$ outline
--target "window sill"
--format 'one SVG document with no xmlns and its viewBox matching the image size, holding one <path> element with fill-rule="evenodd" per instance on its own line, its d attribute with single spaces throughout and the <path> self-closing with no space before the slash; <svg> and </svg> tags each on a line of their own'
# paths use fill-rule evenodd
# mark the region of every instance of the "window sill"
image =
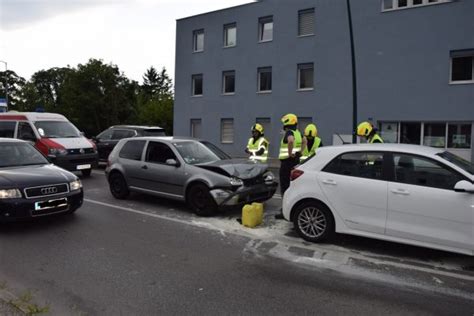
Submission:
<svg viewBox="0 0 474 316">
<path fill-rule="evenodd" d="M 195 98 L 200 98 L 204 96 L 202 95 L 193 95 L 190 97 Z"/>
<path fill-rule="evenodd" d="M 229 46 L 224 46 L 221 48 L 225 49 L 234 48 L 238 45 L 233 45 Z"/>
<path fill-rule="evenodd" d="M 258 44 L 259 42 L 259 44 L 268 43 L 273 41 L 273 39 L 269 40 L 259 40 Z"/>
<path fill-rule="evenodd" d="M 314 91 L 314 88 L 301 88 L 296 90 L 298 91 L 296 92 L 305 92 Z"/>
<path fill-rule="evenodd" d="M 315 36 L 314 32 L 313 34 L 309 34 L 299 35 L 296 37 L 301 38 L 310 37 Z"/>
<path fill-rule="evenodd" d="M 193 54 L 202 53 L 204 52 L 204 50 L 201 50 L 197 51 L 193 51 Z"/>
<path fill-rule="evenodd" d="M 235 92 L 231 93 L 223 93 L 220 95 L 225 96 L 231 96 L 235 95 Z"/>
<path fill-rule="evenodd" d="M 258 91 L 255 93 L 260 94 L 271 94 L 272 92 L 272 90 L 267 90 L 269 91 Z"/>
<path fill-rule="evenodd" d="M 464 81 L 450 81 L 449 84 L 452 85 L 457 85 L 470 84 L 474 84 L 474 80 L 468 80 Z"/>
<path fill-rule="evenodd" d="M 221 141 L 221 144 L 232 144 L 235 142 L 231 141 Z"/>
</svg>

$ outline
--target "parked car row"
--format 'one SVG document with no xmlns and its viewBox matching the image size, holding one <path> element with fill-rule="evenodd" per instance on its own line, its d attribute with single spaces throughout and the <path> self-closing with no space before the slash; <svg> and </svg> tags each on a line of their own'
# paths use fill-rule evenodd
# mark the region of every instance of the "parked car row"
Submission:
<svg viewBox="0 0 474 316">
<path fill-rule="evenodd" d="M 357 145 L 329 146 L 318 149 L 317 154 L 292 170 L 290 187 L 283 197 L 283 214 L 286 220 L 291 221 L 299 235 L 307 241 L 318 242 L 328 240 L 336 232 L 474 255 L 474 165 L 442 149 L 413 145 L 387 144 L 361 144 Z M 164 130 L 158 127 L 128 126 L 113 126 L 100 134 L 93 140 L 103 150 L 101 160 L 108 162 L 105 171 L 111 194 L 118 199 L 126 199 L 133 191 L 187 202 L 191 209 L 199 216 L 210 216 L 220 209 L 255 202 L 263 202 L 272 198 L 279 184 L 266 165 L 243 159 L 233 159 L 210 142 L 200 139 L 164 136 Z M 0 221 L 8 221 L 76 211 L 83 203 L 82 183 L 76 175 L 65 170 L 79 171 L 88 176 L 99 154 L 93 142 L 88 140 L 62 115 L 43 113 L 0 113 L 0 138 L 0 148 Z"/>
</svg>

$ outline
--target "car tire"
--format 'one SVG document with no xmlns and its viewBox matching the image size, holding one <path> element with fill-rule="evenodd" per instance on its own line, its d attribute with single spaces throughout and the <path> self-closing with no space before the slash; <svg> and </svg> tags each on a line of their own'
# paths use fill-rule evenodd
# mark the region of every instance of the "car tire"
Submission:
<svg viewBox="0 0 474 316">
<path fill-rule="evenodd" d="M 130 192 L 127 184 L 125 179 L 122 174 L 121 174 L 117 172 L 113 172 L 109 177 L 109 185 L 110 191 L 113 196 L 118 199 L 126 199 L 128 196 Z"/>
<path fill-rule="evenodd" d="M 211 195 L 207 186 L 203 184 L 194 184 L 189 190 L 187 196 L 188 203 L 189 205 L 196 215 L 204 217 L 208 217 L 214 215 L 217 210 L 217 205 Z"/>
<path fill-rule="evenodd" d="M 319 242 L 330 239 L 330 237 L 334 234 L 335 230 L 334 218 L 330 210 L 324 205 L 315 201 L 309 201 L 301 204 L 296 208 L 293 218 L 293 221 L 295 229 L 300 236 L 307 241 L 314 242 Z"/>
<path fill-rule="evenodd" d="M 91 175 L 92 169 L 86 169 L 81 171 L 83 176 L 85 177 L 89 177 Z"/>
</svg>

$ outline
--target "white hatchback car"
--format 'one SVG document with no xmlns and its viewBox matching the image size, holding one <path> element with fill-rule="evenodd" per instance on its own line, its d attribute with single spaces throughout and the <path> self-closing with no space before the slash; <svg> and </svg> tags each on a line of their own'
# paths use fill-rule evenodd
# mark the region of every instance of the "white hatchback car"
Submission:
<svg viewBox="0 0 474 316">
<path fill-rule="evenodd" d="M 283 199 L 283 214 L 285 219 L 294 223 L 295 228 L 301 237 L 308 241 L 317 242 L 327 239 L 335 232 L 362 236 L 466 254 L 474 256 L 474 165 L 442 149 L 413 145 L 391 144 L 366 144 L 323 147 L 317 150 L 317 155 L 292 171 L 292 182 Z"/>
</svg>

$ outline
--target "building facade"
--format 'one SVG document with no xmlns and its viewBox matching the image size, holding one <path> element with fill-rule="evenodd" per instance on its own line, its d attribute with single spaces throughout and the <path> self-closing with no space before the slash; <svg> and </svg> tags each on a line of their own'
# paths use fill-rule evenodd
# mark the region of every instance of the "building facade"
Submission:
<svg viewBox="0 0 474 316">
<path fill-rule="evenodd" d="M 259 121 L 265 128 L 265 135 L 270 141 L 270 156 L 276 157 L 281 136 L 281 117 L 288 112 L 299 116 L 300 131 L 310 122 L 315 122 L 325 145 L 340 143 L 341 138 L 350 141 L 353 128 L 353 73 L 348 13 L 352 18 L 358 121 L 369 120 L 378 127 L 386 141 L 419 144 L 445 148 L 470 160 L 474 157 L 474 34 L 474 0 L 350 0 L 350 11 L 345 0 L 263 0 L 244 5 L 177 20 L 174 126 L 174 135 L 193 136 L 207 139 L 218 145 L 233 156 L 243 156 L 252 125 Z"/>
</svg>

